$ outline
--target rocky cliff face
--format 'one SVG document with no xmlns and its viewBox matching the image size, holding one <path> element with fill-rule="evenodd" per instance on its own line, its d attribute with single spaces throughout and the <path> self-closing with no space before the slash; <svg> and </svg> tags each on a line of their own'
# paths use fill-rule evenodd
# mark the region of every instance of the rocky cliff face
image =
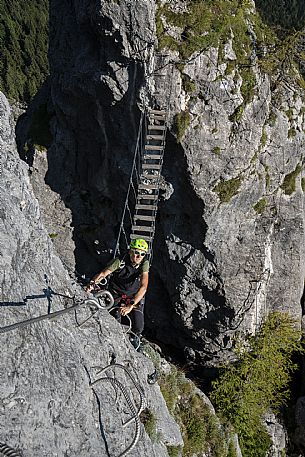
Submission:
<svg viewBox="0 0 305 457">
<path fill-rule="evenodd" d="M 131 6 L 129 2 L 93 2 L 89 0 L 74 3 L 72 7 L 54 0 L 50 9 L 51 36 L 50 40 L 51 96 L 54 113 L 52 123 L 53 142 L 46 159 L 36 159 L 32 180 L 37 179 L 42 168 L 46 171 L 45 181 L 55 193 L 51 205 L 42 204 L 47 214 L 52 211 L 62 215 L 57 222 L 54 216 L 49 230 L 59 235 L 53 240 L 63 260 L 73 268 L 74 260 L 65 240 L 71 231 L 63 221 L 71 221 L 77 270 L 81 273 L 91 273 L 103 265 L 117 236 L 136 135 L 140 110 L 146 104 L 163 106 L 170 96 L 169 126 L 163 174 L 170 198 L 160 202 L 151 285 L 148 296 L 146 324 L 158 339 L 184 350 L 188 361 L 212 366 L 225 357 L 236 332 L 254 332 L 269 310 L 288 309 L 300 323 L 302 314 L 301 303 L 304 280 L 304 196 L 303 192 L 304 132 L 304 106 L 302 90 L 286 83 L 273 84 L 258 64 L 256 38 L 249 22 L 245 33 L 252 37 L 251 75 L 245 75 L 238 66 L 233 34 L 223 48 L 211 47 L 204 51 L 195 52 L 183 62 L 183 70 L 175 65 L 179 60 L 178 51 L 168 50 L 169 78 L 157 99 L 151 98 L 155 80 L 150 75 L 157 40 L 156 23 L 157 4 L 153 1 L 140 1 Z M 162 26 L 169 36 L 178 37 L 182 30 L 161 15 Z M 172 11 L 184 12 L 185 4 L 176 1 Z"/>
<path fill-rule="evenodd" d="M 147 377 L 154 369 L 153 364 L 145 357 L 134 351 L 120 326 L 108 313 L 103 311 L 94 318 L 79 326 L 94 311 L 87 307 L 53 320 L 47 320 L 1 334 L 2 356 L 0 364 L 1 386 L 0 403 L 1 427 L 1 442 L 15 449 L 19 449 L 24 457 L 43 456 L 99 456 L 120 455 L 129 448 L 131 456 L 148 455 L 168 456 L 166 446 L 177 446 L 183 443 L 178 427 L 168 412 L 158 385 L 151 386 L 147 382 Z M 84 298 L 83 292 L 69 277 L 54 249 L 53 243 L 42 223 L 38 202 L 34 195 L 30 182 L 27 165 L 19 159 L 16 149 L 12 119 L 7 99 L 0 93 L 0 184 L 1 206 L 0 218 L 1 312 L 1 327 L 64 308 Z M 132 420 L 127 426 L 122 425 L 133 417 L 141 402 L 141 397 L 157 421 L 158 442 L 153 443 L 145 432 L 142 424 Z M 99 375 L 100 369 L 114 362 L 125 366 L 127 372 L 119 366 Z M 116 381 L 101 381 L 92 388 L 89 384 L 99 378 L 107 376 Z M 136 437 L 141 437 L 136 447 L 130 448 Z M 137 389 L 132 377 L 139 384 Z"/>
</svg>

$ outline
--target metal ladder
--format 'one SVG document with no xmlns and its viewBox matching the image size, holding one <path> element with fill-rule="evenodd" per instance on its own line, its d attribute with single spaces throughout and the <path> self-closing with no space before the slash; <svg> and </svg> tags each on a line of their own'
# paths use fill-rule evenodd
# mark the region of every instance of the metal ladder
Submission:
<svg viewBox="0 0 305 457">
<path fill-rule="evenodd" d="M 119 231 L 114 252 L 114 257 L 123 249 L 129 248 L 130 240 L 141 238 L 147 240 L 149 247 L 149 259 L 152 260 L 152 245 L 155 233 L 156 219 L 161 181 L 161 175 L 165 146 L 172 82 L 169 77 L 168 55 L 159 53 L 155 55 L 154 67 L 150 75 L 154 85 L 153 94 L 145 105 L 153 106 L 142 112 L 135 149 L 129 184 L 124 207 Z M 163 104 L 166 98 L 166 106 Z"/>
<path fill-rule="evenodd" d="M 160 187 L 161 175 L 165 147 L 166 129 L 166 122 L 167 114 L 166 110 L 151 110 L 148 111 L 148 121 L 147 132 L 145 142 L 144 152 L 142 156 L 140 180 L 138 186 L 136 202 L 132 228 L 131 239 L 140 238 L 147 240 L 151 246 L 154 238 L 156 217 L 158 206 L 158 200 Z"/>
</svg>

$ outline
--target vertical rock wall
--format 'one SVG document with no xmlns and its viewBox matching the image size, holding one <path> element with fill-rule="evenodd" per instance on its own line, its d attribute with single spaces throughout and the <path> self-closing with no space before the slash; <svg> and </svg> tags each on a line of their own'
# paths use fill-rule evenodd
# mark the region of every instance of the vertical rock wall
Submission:
<svg viewBox="0 0 305 457">
<path fill-rule="evenodd" d="M 271 309 L 289 310 L 300 322 L 302 312 L 300 303 L 304 280 L 304 198 L 302 184 L 304 154 L 304 104 L 302 90 L 282 84 L 271 88 L 269 77 L 260 71 L 254 48 L 252 69 L 255 81 L 253 95 L 247 101 L 242 91 L 243 78 L 232 64 L 236 57 L 230 41 L 225 46 L 224 57 L 220 61 L 218 49 L 214 48 L 195 54 L 185 64 L 183 72 L 196 86 L 191 94 L 184 89 L 181 72 L 174 65 L 167 88 L 157 101 L 162 105 L 168 99 L 171 85 L 170 118 L 164 170 L 166 197 L 160 203 L 151 286 L 147 301 L 147 326 L 160 340 L 185 350 L 189 361 L 210 364 L 226 356 L 226 349 L 230 350 L 232 337 L 238 331 L 254 331 Z M 128 179 L 140 110 L 143 105 L 147 72 L 153 53 L 152 45 L 156 43 L 155 20 L 156 3 L 152 1 L 126 2 L 95 2 L 87 0 L 68 5 L 55 1 L 51 2 L 50 22 L 51 26 L 50 56 L 52 100 L 56 115 L 52 123 L 54 142 L 48 153 L 48 169 L 46 181 L 54 191 L 60 194 L 66 206 L 71 210 L 77 269 L 83 272 L 92 272 L 102 266 L 115 242 Z M 187 111 L 189 122 L 178 144 L 174 115 Z M 178 62 L 177 52 L 169 51 L 169 62 Z M 145 99 L 152 100 L 149 90 Z"/>
</svg>

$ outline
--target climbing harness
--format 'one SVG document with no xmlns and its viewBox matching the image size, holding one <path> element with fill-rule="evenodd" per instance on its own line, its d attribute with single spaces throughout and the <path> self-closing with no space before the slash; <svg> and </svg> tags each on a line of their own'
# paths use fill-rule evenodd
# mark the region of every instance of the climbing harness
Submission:
<svg viewBox="0 0 305 457">
<path fill-rule="evenodd" d="M 11 447 L 5 444 L 0 442 L 0 454 L 1 454 L 8 457 L 20 457 L 23 455 L 18 451 L 17 451 Z"/>
<path fill-rule="evenodd" d="M 134 404 L 126 387 L 119 381 L 114 377 L 109 377 L 106 373 L 106 376 L 99 378 L 89 384 L 92 389 L 100 382 L 110 383 L 114 389 L 118 388 L 122 393 L 130 410 L 132 417 L 128 421 L 123 424 L 123 428 L 130 424 L 134 422 L 135 424 L 135 434 L 133 439 L 129 446 L 121 453 L 120 453 L 118 457 L 123 457 L 129 453 L 136 445 L 139 440 L 141 431 L 140 425 L 140 421 L 139 416 L 141 412 L 145 407 L 145 400 L 144 393 L 141 387 L 131 374 L 128 368 L 123 365 L 115 363 L 105 367 L 96 374 L 101 375 L 111 368 L 119 368 L 123 370 L 128 376 L 139 393 L 140 403 L 137 409 Z"/>
</svg>

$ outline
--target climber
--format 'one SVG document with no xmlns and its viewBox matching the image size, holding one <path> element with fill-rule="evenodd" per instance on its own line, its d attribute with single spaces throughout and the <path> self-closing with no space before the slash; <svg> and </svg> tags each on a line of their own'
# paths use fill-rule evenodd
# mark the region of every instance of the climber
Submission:
<svg viewBox="0 0 305 457">
<path fill-rule="evenodd" d="M 144 296 L 147 290 L 148 284 L 149 261 L 145 258 L 148 250 L 148 245 L 145 240 L 138 238 L 131 241 L 129 252 L 122 257 L 113 259 L 101 272 L 94 276 L 86 288 L 87 293 L 95 289 L 93 288 L 111 274 L 109 290 L 113 296 L 118 309 L 116 312 L 116 318 L 120 321 L 122 316 L 129 315 L 132 325 L 131 329 L 134 334 L 130 341 L 137 349 L 140 343 L 140 336 L 144 327 Z"/>
</svg>

